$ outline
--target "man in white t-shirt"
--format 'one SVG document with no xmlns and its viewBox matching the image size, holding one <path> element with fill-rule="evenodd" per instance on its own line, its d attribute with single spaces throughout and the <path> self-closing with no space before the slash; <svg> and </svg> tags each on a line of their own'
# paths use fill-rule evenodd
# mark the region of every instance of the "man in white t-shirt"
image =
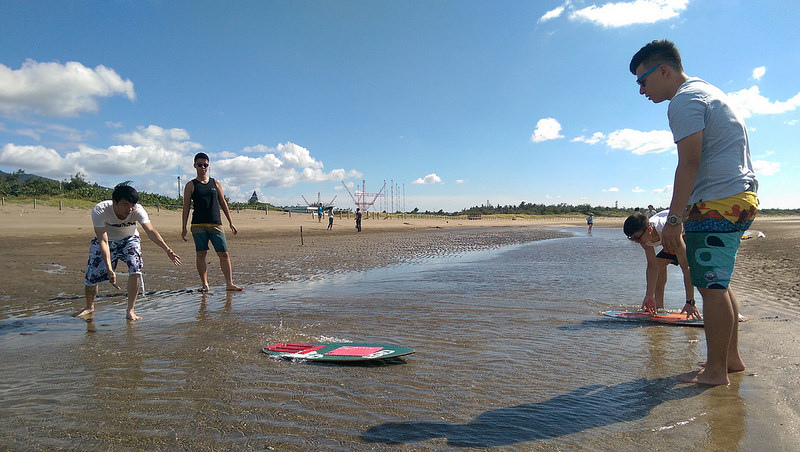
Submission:
<svg viewBox="0 0 800 452">
<path fill-rule="evenodd" d="M 667 266 L 671 264 L 680 266 L 683 274 L 686 301 L 681 312 L 686 314 L 688 318 L 699 318 L 700 316 L 694 300 L 694 287 L 692 283 L 685 246 L 681 247 L 673 254 L 664 250 L 661 243 L 661 233 L 667 221 L 669 210 L 663 210 L 649 218 L 641 212 L 636 212 L 627 218 L 623 227 L 623 231 L 630 240 L 640 244 L 645 252 L 647 262 L 646 277 L 647 284 L 646 293 L 642 303 L 642 309 L 654 313 L 664 308 L 664 295 L 667 278 Z M 662 248 L 656 254 L 656 247 Z"/>
<path fill-rule="evenodd" d="M 127 284 L 127 292 L 128 300 L 126 316 L 130 320 L 142 319 L 134 313 L 134 308 L 138 294 L 143 264 L 140 238 L 136 225 L 137 221 L 142 226 L 150 239 L 166 252 L 171 261 L 178 267 L 181 263 L 181 257 L 169 248 L 152 224 L 144 208 L 138 204 L 138 192 L 126 182 L 116 186 L 112 194 L 112 200 L 102 201 L 95 206 L 91 214 L 95 235 L 91 242 L 85 282 L 86 308 L 74 315 L 78 317 L 87 318 L 94 312 L 94 304 L 100 282 L 109 281 L 116 289 L 121 290 L 116 281 L 115 269 L 119 260 L 127 264 L 129 276 Z"/>
</svg>

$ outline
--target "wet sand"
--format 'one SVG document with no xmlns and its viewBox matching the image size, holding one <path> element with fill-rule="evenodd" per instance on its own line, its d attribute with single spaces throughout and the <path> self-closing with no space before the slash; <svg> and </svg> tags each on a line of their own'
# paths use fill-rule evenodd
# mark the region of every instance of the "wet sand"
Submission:
<svg viewBox="0 0 800 452">
<path fill-rule="evenodd" d="M 394 264 L 412 258 L 527 242 L 544 237 L 543 226 L 582 224 L 583 218 L 546 218 L 533 220 L 491 219 L 476 220 L 432 219 L 408 216 L 404 218 L 372 218 L 364 220 L 361 234 L 356 232 L 353 218 L 335 218 L 333 230 L 327 231 L 327 217 L 321 223 L 307 214 L 292 214 L 243 210 L 232 214 L 239 233 L 235 235 L 225 226 L 236 284 L 273 283 L 310 277 L 316 274 L 367 269 Z M 7 204 L 0 208 L 0 252 L 4 270 L 0 276 L 0 299 L 6 306 L 0 313 L 2 319 L 3 311 L 26 315 L 49 307 L 48 300 L 82 297 L 89 242 L 93 236 L 88 210 L 24 206 Z M 159 248 L 148 239 L 141 229 L 146 291 L 197 290 L 200 285 L 195 266 L 195 252 L 191 236 L 184 242 L 180 235 L 180 212 L 147 208 L 152 223 L 166 241 L 182 258 L 183 266 L 177 269 Z M 214 250 L 207 254 L 209 280 L 213 290 L 225 285 Z M 109 284 L 100 286 L 100 297 L 116 292 Z M 615 225 L 619 219 L 598 219 L 596 225 Z M 75 300 L 75 310 L 81 308 L 81 300 Z"/>
</svg>

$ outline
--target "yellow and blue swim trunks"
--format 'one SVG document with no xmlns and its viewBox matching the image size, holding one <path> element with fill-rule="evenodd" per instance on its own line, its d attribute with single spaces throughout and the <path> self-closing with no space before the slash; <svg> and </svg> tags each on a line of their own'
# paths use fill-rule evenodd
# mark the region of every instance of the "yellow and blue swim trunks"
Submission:
<svg viewBox="0 0 800 452">
<path fill-rule="evenodd" d="M 700 288 L 728 289 L 743 233 L 750 227 L 757 213 L 759 202 L 755 192 L 746 191 L 723 199 L 710 201 L 701 201 L 690 206 L 684 226 L 688 261 L 693 285 Z"/>
</svg>

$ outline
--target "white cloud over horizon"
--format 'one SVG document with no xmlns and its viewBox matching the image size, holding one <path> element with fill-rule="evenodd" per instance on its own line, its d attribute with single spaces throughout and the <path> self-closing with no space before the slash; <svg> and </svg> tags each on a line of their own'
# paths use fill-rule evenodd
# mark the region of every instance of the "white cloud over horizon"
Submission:
<svg viewBox="0 0 800 452">
<path fill-rule="evenodd" d="M 73 61 L 63 64 L 54 62 L 50 63 L 42 63 L 29 59 L 22 64 L 20 69 L 14 70 L 0 63 L 0 114 L 11 116 L 19 116 L 28 112 L 51 117 L 75 117 L 82 113 L 98 112 L 99 106 L 97 98 L 118 95 L 123 95 L 133 102 L 136 98 L 133 82 L 122 78 L 112 69 L 99 65 L 93 69 Z"/>
<path fill-rule="evenodd" d="M 419 178 L 411 182 L 412 184 L 419 185 L 426 185 L 433 184 L 442 183 L 441 179 L 436 173 L 432 173 L 427 175 L 422 178 Z"/>
</svg>

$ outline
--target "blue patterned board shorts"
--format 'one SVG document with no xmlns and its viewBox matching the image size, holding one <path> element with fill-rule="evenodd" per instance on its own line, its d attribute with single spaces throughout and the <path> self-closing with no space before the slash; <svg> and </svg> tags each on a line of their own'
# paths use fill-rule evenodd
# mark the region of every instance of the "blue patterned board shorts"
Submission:
<svg viewBox="0 0 800 452">
<path fill-rule="evenodd" d="M 132 235 L 123 240 L 115 241 L 109 241 L 109 245 L 112 268 L 116 270 L 118 261 L 121 260 L 128 265 L 128 274 L 142 274 L 143 263 L 140 237 L 137 235 Z M 110 279 L 102 257 L 100 249 L 99 242 L 96 237 L 91 241 L 85 281 L 85 286 L 94 286 Z"/>
<path fill-rule="evenodd" d="M 750 227 L 757 213 L 759 200 L 754 192 L 744 192 L 721 200 L 700 202 L 691 206 L 684 226 L 688 261 L 693 285 L 700 288 L 727 289 L 729 286 L 743 233 Z"/>
</svg>

